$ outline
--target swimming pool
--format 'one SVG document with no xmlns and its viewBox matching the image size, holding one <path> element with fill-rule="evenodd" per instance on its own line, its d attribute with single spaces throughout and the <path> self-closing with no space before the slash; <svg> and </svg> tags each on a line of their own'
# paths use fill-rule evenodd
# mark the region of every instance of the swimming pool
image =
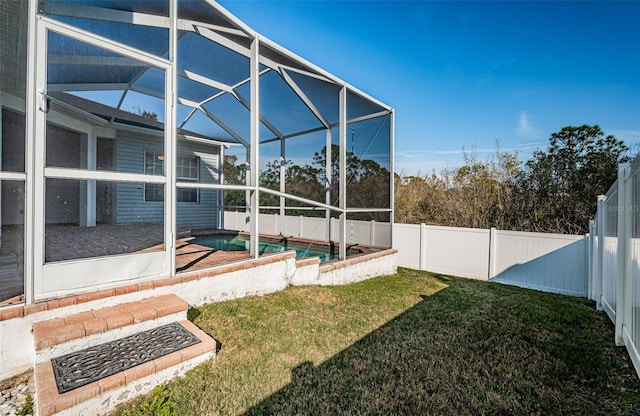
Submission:
<svg viewBox="0 0 640 416">
<path fill-rule="evenodd" d="M 279 252 L 292 250 L 296 250 L 296 258 L 309 257 L 319 257 L 321 262 L 338 259 L 339 253 L 331 246 L 294 241 L 284 238 L 280 240 L 259 237 L 259 251 L 261 254 L 267 252 Z M 214 234 L 213 235 L 197 236 L 192 243 L 219 250 L 228 251 L 249 251 L 249 236 L 241 234 Z M 349 250 L 349 254 L 354 254 L 360 251 Z"/>
</svg>

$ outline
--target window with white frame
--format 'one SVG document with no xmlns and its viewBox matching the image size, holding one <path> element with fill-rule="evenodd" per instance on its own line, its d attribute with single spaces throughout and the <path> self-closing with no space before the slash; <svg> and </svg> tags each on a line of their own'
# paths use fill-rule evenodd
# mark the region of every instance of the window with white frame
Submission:
<svg viewBox="0 0 640 416">
<path fill-rule="evenodd" d="M 199 158 L 195 156 L 185 156 L 179 155 L 176 160 L 177 180 L 181 182 L 190 182 L 197 183 L 199 180 Z M 160 175 L 164 175 L 164 158 L 163 154 L 152 151 L 145 151 L 145 174 Z M 160 202 L 164 200 L 164 184 L 145 184 L 144 198 L 145 202 Z M 177 193 L 177 202 L 198 202 L 198 194 L 197 189 L 185 188 L 178 188 Z"/>
<path fill-rule="evenodd" d="M 164 156 L 160 153 L 152 151 L 145 151 L 145 174 L 156 175 L 164 175 Z M 145 202 L 160 202 L 164 201 L 164 184 L 145 184 L 144 197 Z"/>
<path fill-rule="evenodd" d="M 176 163 L 177 181 L 184 182 L 190 182 L 197 183 L 199 179 L 199 158 L 194 156 L 182 156 L 178 155 Z M 177 188 L 177 202 L 198 202 L 198 190 L 194 188 Z"/>
</svg>

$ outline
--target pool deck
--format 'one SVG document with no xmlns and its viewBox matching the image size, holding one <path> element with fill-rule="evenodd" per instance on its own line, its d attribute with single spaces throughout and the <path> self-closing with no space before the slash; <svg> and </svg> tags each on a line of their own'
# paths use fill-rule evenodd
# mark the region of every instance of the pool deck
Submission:
<svg viewBox="0 0 640 416">
<path fill-rule="evenodd" d="M 118 225 L 102 224 L 95 227 L 84 227 L 64 225 L 47 225 L 45 239 L 45 256 L 47 262 L 59 261 L 142 252 L 158 251 L 164 249 L 164 226 L 160 224 L 144 224 Z M 194 241 L 196 237 L 208 235 L 240 234 L 249 236 L 249 233 L 230 230 L 204 229 L 193 230 L 180 228 L 176 242 L 176 271 L 179 273 L 207 268 L 251 258 L 248 251 L 223 251 L 200 245 Z M 22 294 L 23 276 L 18 272 L 22 270 L 23 226 L 3 226 L 0 271 L 0 306 L 9 304 L 22 302 L 23 298 Z M 286 237 L 275 235 L 261 235 L 262 238 L 281 240 L 286 238 L 289 242 L 327 248 L 333 243 L 293 237 Z M 379 250 L 361 246 L 347 247 L 361 254 L 367 254 Z M 333 249 L 338 250 L 337 243 Z M 335 262 L 331 261 L 322 264 Z"/>
</svg>

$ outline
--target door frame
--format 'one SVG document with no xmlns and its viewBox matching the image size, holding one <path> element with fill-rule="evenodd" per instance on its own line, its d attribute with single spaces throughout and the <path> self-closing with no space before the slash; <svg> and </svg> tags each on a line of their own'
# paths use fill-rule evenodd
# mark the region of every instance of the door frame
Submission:
<svg viewBox="0 0 640 416">
<path fill-rule="evenodd" d="M 33 298 L 37 300 L 77 293 L 92 291 L 134 280 L 174 274 L 175 248 L 173 241 L 175 222 L 175 177 L 174 166 L 175 136 L 173 96 L 174 86 L 174 70 L 170 61 L 52 19 L 46 16 L 38 15 L 36 19 L 35 54 L 35 93 L 31 108 L 34 119 L 34 125 L 33 214 Z M 46 140 L 47 116 L 45 108 L 47 104 L 47 73 L 48 35 L 49 31 L 60 35 L 125 56 L 164 71 L 165 75 L 165 117 L 164 126 L 165 176 L 95 170 L 46 167 Z M 45 197 L 45 183 L 47 178 L 69 179 L 95 181 L 159 183 L 165 185 L 164 222 L 164 250 L 150 253 L 139 253 L 45 263 Z"/>
</svg>

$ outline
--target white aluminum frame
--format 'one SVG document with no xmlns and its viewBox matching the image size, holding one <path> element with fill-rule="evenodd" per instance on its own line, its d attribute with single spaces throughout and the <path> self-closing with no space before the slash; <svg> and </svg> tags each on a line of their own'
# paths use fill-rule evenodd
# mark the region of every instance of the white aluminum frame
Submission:
<svg viewBox="0 0 640 416">
<path fill-rule="evenodd" d="M 175 99 L 175 78 L 172 62 L 137 50 L 117 42 L 43 16 L 37 15 L 36 20 L 37 41 L 35 47 L 35 89 L 45 97 L 47 93 L 47 69 L 48 50 L 47 43 L 48 33 L 52 32 L 84 43 L 105 49 L 163 71 L 165 75 L 165 126 L 164 130 L 165 176 L 51 167 L 46 167 L 46 156 L 45 152 L 48 115 L 39 109 L 35 102 L 31 107 L 35 122 L 34 195 L 44 195 L 46 178 L 98 181 L 156 183 L 165 185 L 164 218 L 164 250 L 151 253 L 130 254 L 50 263 L 45 263 L 44 231 L 45 227 L 45 198 L 40 199 L 34 206 L 33 296 L 35 300 L 72 293 L 78 290 L 91 290 L 97 287 L 114 285 L 119 281 L 152 276 L 171 275 L 176 268 L 171 266 L 175 260 L 173 238 L 175 227 L 173 215 L 175 211 L 175 139 L 174 117 Z M 91 273 L 91 279 L 87 279 L 87 273 Z"/>
</svg>

